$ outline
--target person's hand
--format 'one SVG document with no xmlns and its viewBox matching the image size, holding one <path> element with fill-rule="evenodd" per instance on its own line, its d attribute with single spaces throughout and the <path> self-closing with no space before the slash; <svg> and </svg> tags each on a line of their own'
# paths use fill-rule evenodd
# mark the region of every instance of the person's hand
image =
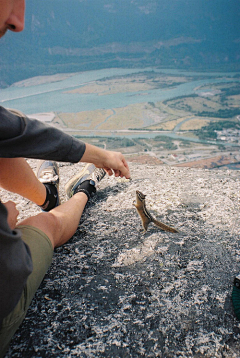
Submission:
<svg viewBox="0 0 240 358">
<path fill-rule="evenodd" d="M 6 207 L 8 212 L 8 216 L 7 221 L 9 226 L 12 230 L 15 229 L 17 222 L 17 218 L 19 214 L 19 212 L 16 208 L 16 204 L 12 201 L 7 201 L 9 202 L 4 203 L 5 207 Z"/>
<path fill-rule="evenodd" d="M 128 180 L 130 177 L 130 173 L 128 165 L 123 155 L 119 152 L 109 151 L 93 146 L 89 144 L 86 144 L 86 149 L 84 154 L 81 160 L 83 162 L 93 163 L 97 168 L 103 168 L 110 176 L 114 173 L 116 177 L 126 177 Z"/>
<path fill-rule="evenodd" d="M 125 176 L 128 180 L 130 177 L 130 173 L 128 165 L 123 155 L 119 152 L 117 152 L 107 151 L 107 157 L 103 163 L 104 164 L 96 164 L 97 167 L 101 167 L 109 174 L 107 175 L 111 175 L 114 173 L 116 177 L 121 177 Z"/>
</svg>

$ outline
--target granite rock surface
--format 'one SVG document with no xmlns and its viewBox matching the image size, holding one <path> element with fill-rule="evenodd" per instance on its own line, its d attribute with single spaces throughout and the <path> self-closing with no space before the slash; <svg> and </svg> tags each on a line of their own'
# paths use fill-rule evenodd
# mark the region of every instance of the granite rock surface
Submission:
<svg viewBox="0 0 240 358">
<path fill-rule="evenodd" d="M 240 222 L 239 217 L 240 195 L 240 171 L 206 170 L 130 164 L 132 181 L 110 177 L 104 178 L 96 195 L 86 207 L 77 232 L 69 242 L 55 250 L 53 262 L 30 307 L 26 319 L 13 338 L 7 357 L 84 357 L 165 357 L 230 357 L 240 357 L 240 323 L 234 315 L 231 299 L 233 278 L 240 270 Z M 137 189 L 146 194 L 146 206 L 154 217 L 180 231 L 174 234 L 162 231 L 151 223 L 145 235 L 141 230 L 141 222 L 133 203 Z M 6 199 L 17 200 L 21 219 L 40 210 L 35 205 L 15 195 L 1 194 Z M 81 165 L 60 164 L 61 183 L 60 190 L 62 201 L 66 200 L 63 188 L 69 177 L 75 173 Z"/>
</svg>

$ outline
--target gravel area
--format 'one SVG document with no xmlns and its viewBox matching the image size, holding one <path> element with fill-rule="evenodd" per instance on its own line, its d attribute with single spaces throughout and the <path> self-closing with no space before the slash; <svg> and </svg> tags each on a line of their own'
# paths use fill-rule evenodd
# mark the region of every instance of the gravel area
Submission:
<svg viewBox="0 0 240 358">
<path fill-rule="evenodd" d="M 158 165 L 152 166 L 131 163 L 132 181 L 108 177 L 101 182 L 100 189 L 85 209 L 77 232 L 67 244 L 55 250 L 53 262 L 30 307 L 26 319 L 13 338 L 7 357 L 84 357 L 165 357 L 205 357 L 240 357 L 240 323 L 234 316 L 231 299 L 233 278 L 240 270 L 240 222 L 239 218 L 240 190 L 240 171 L 178 168 Z M 146 206 L 151 213 L 161 221 L 180 230 L 177 234 L 164 232 L 151 224 L 145 235 L 141 231 L 141 222 L 133 203 L 137 189 L 146 194 Z M 2 199 L 17 200 L 21 219 L 40 210 L 36 206 L 16 195 L 1 193 Z M 62 201 L 66 200 L 64 192 L 64 184 L 82 164 L 60 164 L 61 185 L 60 190 Z M 35 161 L 29 161 L 34 168 Z"/>
</svg>

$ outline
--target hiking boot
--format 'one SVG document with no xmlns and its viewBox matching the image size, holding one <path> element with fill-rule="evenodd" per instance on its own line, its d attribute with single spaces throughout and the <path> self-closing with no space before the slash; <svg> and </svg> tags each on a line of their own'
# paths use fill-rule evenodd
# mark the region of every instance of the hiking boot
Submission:
<svg viewBox="0 0 240 358">
<path fill-rule="evenodd" d="M 47 184 L 52 184 L 56 186 L 58 189 L 59 183 L 59 169 L 57 163 L 53 161 L 48 161 L 40 160 L 36 172 L 37 178 L 44 184 L 49 183 Z"/>
<path fill-rule="evenodd" d="M 59 169 L 57 163 L 53 161 L 47 161 L 41 160 L 38 165 L 36 173 L 38 180 L 43 183 L 46 188 L 46 199 L 43 205 L 40 206 L 43 211 L 49 211 L 60 204 L 59 193 L 58 195 L 59 179 Z"/>
<path fill-rule="evenodd" d="M 88 163 L 82 170 L 69 180 L 69 181 L 65 186 L 65 190 L 67 194 L 68 197 L 70 198 L 75 194 L 78 192 L 83 192 L 90 198 L 92 194 L 94 194 L 99 183 L 103 178 L 106 174 L 105 170 L 104 169 L 96 168 L 94 164 Z"/>
</svg>

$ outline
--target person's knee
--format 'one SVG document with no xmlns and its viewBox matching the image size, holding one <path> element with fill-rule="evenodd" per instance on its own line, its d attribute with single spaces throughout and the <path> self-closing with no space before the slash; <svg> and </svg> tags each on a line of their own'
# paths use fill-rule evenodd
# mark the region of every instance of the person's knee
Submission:
<svg viewBox="0 0 240 358">
<path fill-rule="evenodd" d="M 8 163 L 8 158 L 0 158 L 0 168 L 2 165 L 6 165 L 4 164 Z"/>
<path fill-rule="evenodd" d="M 8 162 L 7 158 L 0 158 L 0 187 L 4 188 L 4 184 L 5 172 L 6 165 L 9 163 L 10 166 L 10 163 Z M 2 182 L 3 180 L 3 184 Z"/>
<path fill-rule="evenodd" d="M 6 170 L 16 164 L 18 165 L 20 163 L 25 159 L 21 158 L 0 158 L 0 168 L 4 168 L 4 170 Z M 4 172 L 0 173 L 3 174 L 4 174 Z"/>
<path fill-rule="evenodd" d="M 61 218 L 51 212 L 43 212 L 35 216 L 29 218 L 20 223 L 20 225 L 29 225 L 37 228 L 44 232 L 47 235 L 51 242 L 53 246 L 53 248 L 57 246 L 61 236 L 62 229 Z"/>
</svg>

